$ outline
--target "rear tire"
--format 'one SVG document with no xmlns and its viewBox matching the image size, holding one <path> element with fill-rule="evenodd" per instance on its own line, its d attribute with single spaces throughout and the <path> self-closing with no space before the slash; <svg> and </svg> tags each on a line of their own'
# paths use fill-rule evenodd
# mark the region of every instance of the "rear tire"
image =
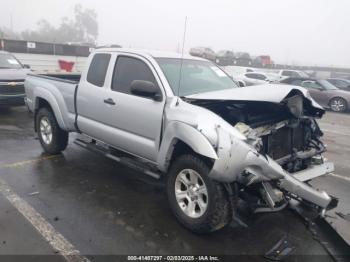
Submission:
<svg viewBox="0 0 350 262">
<path fill-rule="evenodd" d="M 200 158 L 194 155 L 182 155 L 176 159 L 170 167 L 170 171 L 167 177 L 167 181 L 166 185 L 168 198 L 171 209 L 178 220 L 184 227 L 196 233 L 209 233 L 221 229 L 230 222 L 232 215 L 229 201 L 224 186 L 208 177 L 210 169 L 206 163 Z"/>
<path fill-rule="evenodd" d="M 38 136 L 42 147 L 46 153 L 54 155 L 54 154 L 58 154 L 66 148 L 68 144 L 68 133 L 60 128 L 55 117 L 53 113 L 50 109 L 43 107 L 45 108 L 40 108 L 36 116 L 36 124 Z"/>
</svg>

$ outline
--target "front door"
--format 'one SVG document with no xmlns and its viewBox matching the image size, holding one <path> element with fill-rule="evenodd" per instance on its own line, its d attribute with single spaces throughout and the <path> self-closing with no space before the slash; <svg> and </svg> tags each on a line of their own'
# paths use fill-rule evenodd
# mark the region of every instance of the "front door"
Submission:
<svg viewBox="0 0 350 262">
<path fill-rule="evenodd" d="M 118 55 L 115 59 L 115 64 L 109 87 L 105 99 L 105 113 L 102 121 L 114 130 L 108 138 L 109 143 L 117 148 L 147 159 L 156 162 L 162 125 L 163 110 L 165 103 L 165 96 L 160 83 L 157 78 L 154 70 L 149 62 L 141 57 L 130 55 Z M 153 99 L 133 94 L 130 89 L 131 83 L 135 80 L 141 80 L 151 82 L 159 89 L 159 93 L 162 98 L 160 102 Z"/>
</svg>

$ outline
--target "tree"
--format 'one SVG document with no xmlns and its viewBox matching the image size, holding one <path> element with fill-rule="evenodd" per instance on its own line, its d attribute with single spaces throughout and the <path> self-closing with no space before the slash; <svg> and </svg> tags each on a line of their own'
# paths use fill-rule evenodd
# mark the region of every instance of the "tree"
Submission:
<svg viewBox="0 0 350 262">
<path fill-rule="evenodd" d="M 64 43 L 70 42 L 71 43 L 76 42 L 85 43 L 96 44 L 97 39 L 98 35 L 98 27 L 97 16 L 96 12 L 92 9 L 84 9 L 80 4 L 76 4 L 74 8 L 74 18 L 70 19 L 66 17 L 62 18 L 61 23 L 58 27 L 54 27 L 46 20 L 40 20 L 37 24 L 37 30 L 26 30 L 19 34 L 7 29 L 1 27 L 0 32 L 6 37 L 17 39 L 23 39 L 29 41 L 57 42 Z"/>
<path fill-rule="evenodd" d="M 21 39 L 21 35 L 18 33 L 13 31 L 9 28 L 5 27 L 1 27 L 0 30 L 0 38 L 18 39 Z"/>
<path fill-rule="evenodd" d="M 86 9 L 84 10 L 80 4 L 79 4 L 75 6 L 75 27 L 79 30 L 81 34 L 80 37 L 82 37 L 87 42 L 96 42 L 96 41 L 98 34 L 98 29 L 97 16 L 96 12 L 92 9 Z"/>
</svg>

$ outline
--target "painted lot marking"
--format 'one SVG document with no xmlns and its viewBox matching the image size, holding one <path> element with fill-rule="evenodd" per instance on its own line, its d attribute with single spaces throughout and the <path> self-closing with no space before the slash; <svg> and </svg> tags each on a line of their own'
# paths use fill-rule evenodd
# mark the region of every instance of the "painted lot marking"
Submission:
<svg viewBox="0 0 350 262">
<path fill-rule="evenodd" d="M 20 167 L 29 164 L 39 162 L 50 159 L 59 158 L 62 156 L 60 155 L 51 155 L 49 156 L 45 156 L 40 158 L 18 162 L 7 164 L 0 165 L 0 168 L 11 168 Z"/>
<path fill-rule="evenodd" d="M 90 262 L 90 260 L 80 254 L 80 252 L 62 235 L 54 229 L 54 227 L 44 219 L 42 215 L 40 214 L 31 206 L 14 192 L 7 183 L 0 179 L 0 191 L 13 206 L 19 211 L 48 242 L 52 246 L 54 250 L 58 251 L 68 262 Z"/>
<path fill-rule="evenodd" d="M 350 177 L 346 177 L 338 174 L 330 173 L 329 175 L 334 177 L 342 179 L 346 181 L 350 182 Z"/>
<path fill-rule="evenodd" d="M 327 128 L 322 128 L 322 132 L 323 131 L 326 133 L 330 133 L 338 135 L 346 136 L 350 136 L 350 135 L 349 133 L 341 132 L 333 130 L 325 129 Z"/>
</svg>

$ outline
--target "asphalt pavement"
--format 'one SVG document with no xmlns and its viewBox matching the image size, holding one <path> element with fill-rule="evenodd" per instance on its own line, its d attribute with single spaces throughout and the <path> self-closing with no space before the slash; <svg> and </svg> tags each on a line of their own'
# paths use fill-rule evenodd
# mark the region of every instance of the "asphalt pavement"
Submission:
<svg viewBox="0 0 350 262">
<path fill-rule="evenodd" d="M 63 154 L 55 156 L 48 156 L 44 154 L 33 130 L 33 117 L 24 107 L 0 110 L 0 260 L 17 258 L 27 262 L 28 255 L 40 255 L 39 258 L 74 261 L 104 261 L 110 256 L 115 260 L 115 255 L 229 255 L 249 256 L 250 261 L 268 261 L 262 256 L 277 243 L 283 236 L 287 237 L 290 246 L 296 248 L 285 261 L 334 261 L 323 242 L 316 238 L 303 219 L 290 209 L 278 213 L 258 214 L 248 220 L 248 228 L 233 225 L 211 235 L 196 235 L 181 227 L 174 218 L 167 204 L 163 183 L 120 165 L 97 154 L 85 150 L 72 143 L 75 135 L 70 135 L 70 144 Z M 336 168 L 335 174 L 316 179 L 313 183 L 319 187 L 327 189 L 340 200 L 338 212 L 348 215 L 350 208 L 350 115 L 327 113 L 326 117 L 319 122 L 325 133 L 324 140 L 328 146 L 327 158 L 335 162 Z M 343 231 L 349 233 L 350 222 L 341 220 L 334 210 L 332 216 L 335 224 Z M 350 249 L 336 237 L 327 239 L 332 242 L 333 246 L 343 246 L 340 252 L 350 254 Z M 329 231 L 326 236 L 337 233 Z M 128 257 L 118 257 L 123 261 Z"/>
</svg>

